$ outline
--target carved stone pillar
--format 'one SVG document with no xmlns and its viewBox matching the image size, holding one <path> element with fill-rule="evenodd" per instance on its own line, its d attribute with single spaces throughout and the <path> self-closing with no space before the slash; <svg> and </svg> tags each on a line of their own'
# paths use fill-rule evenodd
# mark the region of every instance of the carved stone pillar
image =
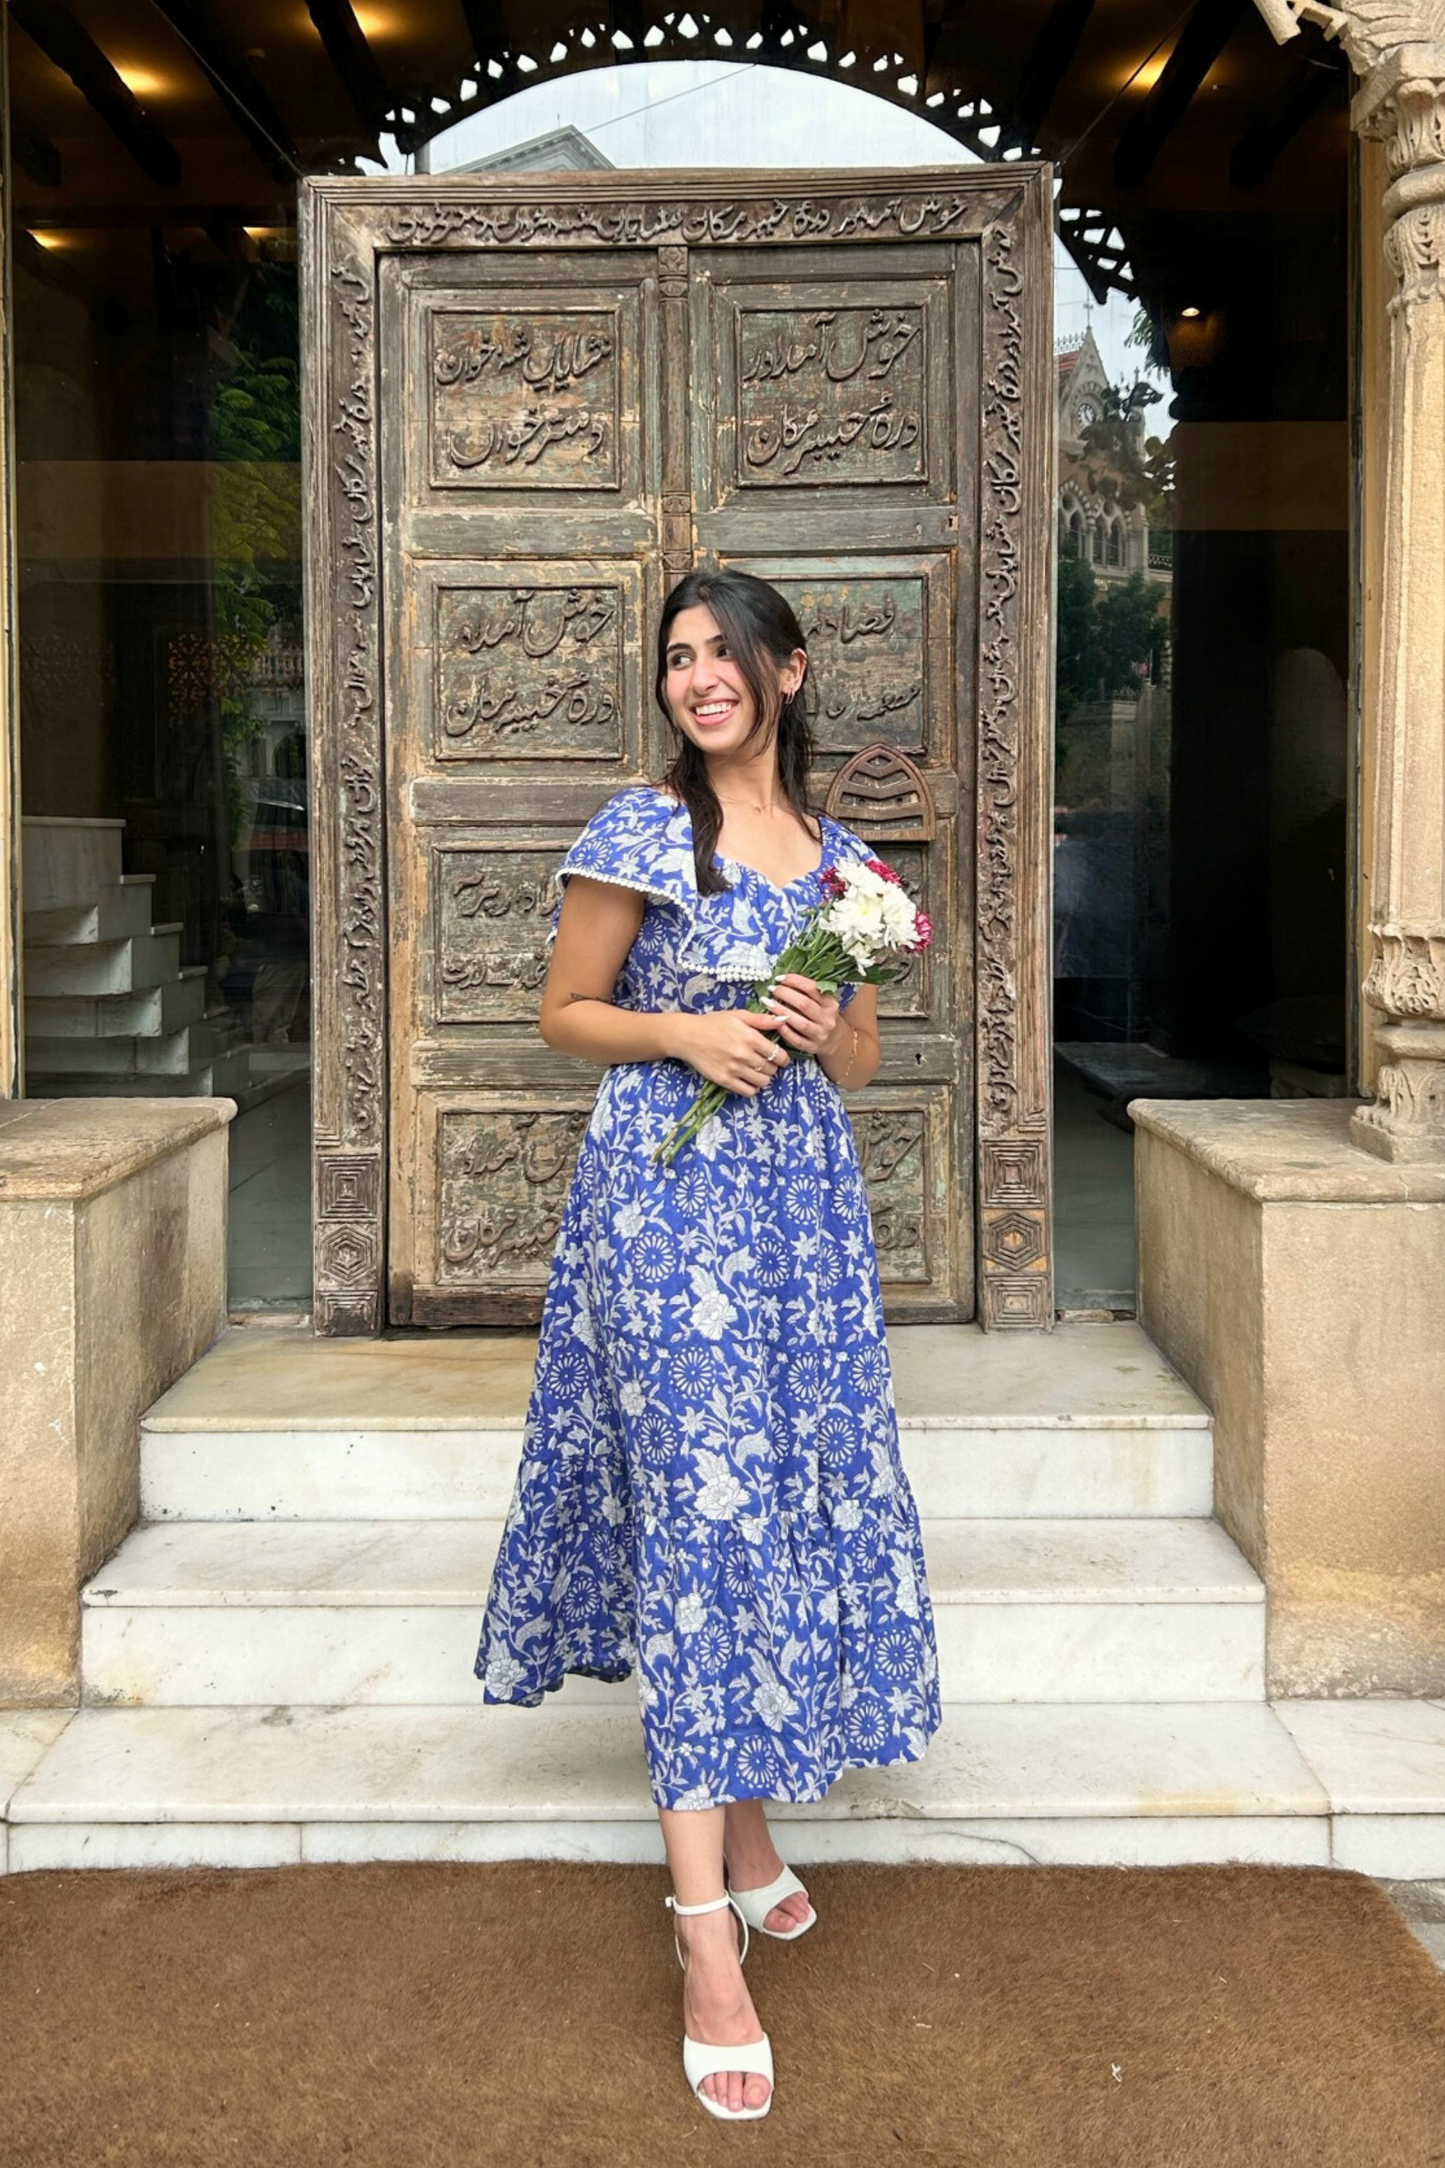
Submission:
<svg viewBox="0 0 1445 2168">
<path fill-rule="evenodd" d="M 1356 0 L 1340 8 L 1308 0 L 1257 0 L 1276 37 L 1297 35 L 1297 18 L 1315 22 L 1341 41 L 1362 81 L 1351 112 L 1356 130 L 1383 142 L 1388 169 L 1385 253 L 1391 272 L 1388 444 L 1383 513 L 1383 582 L 1373 835 L 1366 869 L 1371 943 L 1364 994 L 1383 1019 L 1375 1037 L 1380 1060 L 1375 1102 L 1358 1110 L 1352 1125 L 1353 1142 L 1386 1160 L 1445 1163 L 1445 0 Z"/>
<path fill-rule="evenodd" d="M 1355 125 L 1384 143 L 1388 168 L 1386 256 L 1396 284 L 1390 299 L 1389 425 L 1385 501 L 1385 553 L 1373 863 L 1370 868 L 1371 951 L 1364 993 L 1383 1018 L 1375 1038 L 1380 1057 L 1376 1102 L 1359 1110 L 1351 1129 L 1355 1142 L 1391 1161 L 1445 1161 L 1445 45 L 1398 48 L 1375 67 L 1354 102 Z"/>
</svg>

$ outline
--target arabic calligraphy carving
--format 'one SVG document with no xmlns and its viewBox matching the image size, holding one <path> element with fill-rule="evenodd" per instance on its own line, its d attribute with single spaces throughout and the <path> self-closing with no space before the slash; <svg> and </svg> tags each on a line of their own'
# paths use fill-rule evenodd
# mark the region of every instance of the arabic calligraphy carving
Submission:
<svg viewBox="0 0 1445 2168">
<path fill-rule="evenodd" d="M 438 311 L 432 318 L 432 480 L 438 485 L 612 488 L 617 483 L 618 335 L 616 311 L 550 308 L 485 317 Z"/>
<path fill-rule="evenodd" d="M 516 757 L 553 758 L 577 753 L 614 758 L 621 756 L 622 595 L 616 587 L 515 588 L 443 588 L 437 598 L 436 758 L 442 761 Z"/>
<path fill-rule="evenodd" d="M 921 576 L 863 578 L 854 576 L 830 580 L 776 580 L 793 605 L 808 644 L 817 699 L 817 726 L 821 743 L 830 751 L 850 753 L 879 740 L 919 754 L 927 749 L 929 701 L 926 697 L 925 584 Z"/>
<path fill-rule="evenodd" d="M 795 319 L 782 318 L 774 345 L 765 330 L 756 340 L 740 379 L 744 383 L 757 383 L 796 374 L 816 361 L 829 382 L 847 382 L 864 372 L 871 382 L 884 378 L 921 332 L 918 312 L 874 310 L 820 311 L 807 320 L 811 335 L 789 337 L 786 332 Z"/>
<path fill-rule="evenodd" d="M 493 1110 L 445 1112 L 439 1124 L 438 1151 L 440 1186 L 435 1273 L 439 1285 L 517 1287 L 543 1284 L 556 1238 L 571 1171 L 589 1117 L 586 1111 Z"/>
<path fill-rule="evenodd" d="M 927 1279 L 929 1271 L 925 1205 L 925 1116 L 923 1108 L 873 1107 L 849 1109 L 869 1198 L 869 1207 L 883 1278 L 890 1282 Z"/>
<path fill-rule="evenodd" d="M 925 348 L 922 307 L 911 305 L 891 309 L 841 308 L 801 313 L 777 309 L 741 309 L 736 318 L 739 481 L 770 484 L 865 483 L 919 479 L 924 473 L 923 393 Z"/>
<path fill-rule="evenodd" d="M 548 966 L 544 946 L 553 900 L 549 882 L 556 855 L 554 850 L 437 848 L 433 854 L 435 1012 L 440 1023 L 487 1023 L 532 1020 Z"/>
<path fill-rule="evenodd" d="M 453 243 L 463 246 L 656 245 L 665 241 L 693 246 L 882 236 L 927 237 L 948 233 L 967 221 L 969 197 L 961 192 L 922 196 L 857 197 L 832 199 L 766 197 L 738 202 L 646 201 L 579 202 L 544 205 L 464 202 L 402 203 L 388 206 L 381 226 L 388 247 L 429 249 Z"/>
<path fill-rule="evenodd" d="M 433 356 L 434 381 L 440 386 L 474 382 L 490 372 L 500 376 L 513 369 L 527 385 L 559 391 L 584 377 L 612 354 L 614 347 L 612 332 L 587 329 L 558 331 L 554 324 L 540 325 L 501 318 L 488 329 L 469 322 L 449 344 L 439 339 Z"/>
</svg>

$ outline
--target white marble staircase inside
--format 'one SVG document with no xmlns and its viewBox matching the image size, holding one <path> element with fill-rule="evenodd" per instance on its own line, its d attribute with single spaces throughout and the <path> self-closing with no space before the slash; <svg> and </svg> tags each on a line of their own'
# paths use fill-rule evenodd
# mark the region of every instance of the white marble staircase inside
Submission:
<svg viewBox="0 0 1445 2168">
<path fill-rule="evenodd" d="M 535 1341 L 520 1333 L 345 1343 L 255 1329 L 231 1331 L 146 1417 L 142 1435 L 143 1520 L 85 1591 L 82 1709 L 20 1755 L 5 1816 L 10 1867 L 428 1857 L 660 1858 L 632 1687 L 572 1680 L 539 1711 L 485 1708 L 471 1669 L 482 1605 L 517 1460 Z M 1210 1417 L 1132 1324 L 1065 1326 L 1046 1341 L 937 1326 L 890 1332 L 904 1456 L 923 1517 L 945 1697 L 944 1727 L 920 1764 L 846 1774 L 823 1803 L 781 1810 L 789 1856 L 1150 1862 L 1236 1858 L 1350 1864 L 1397 1876 L 1445 1873 L 1445 1711 L 1428 1704 L 1279 1704 L 1265 1701 L 1265 1600 L 1258 1578 L 1213 1518 Z M 1370 1791 L 1370 1726 L 1400 1728 L 1384 1794 Z"/>
<path fill-rule="evenodd" d="M 182 922 L 152 922 L 155 875 L 125 875 L 122 869 L 123 821 L 35 816 L 24 821 L 25 1043 L 28 1093 L 33 1097 L 94 1096 L 119 1094 L 244 1096 L 250 1080 L 250 1053 L 233 1010 L 207 1002 L 206 968 L 181 963 Z"/>
</svg>

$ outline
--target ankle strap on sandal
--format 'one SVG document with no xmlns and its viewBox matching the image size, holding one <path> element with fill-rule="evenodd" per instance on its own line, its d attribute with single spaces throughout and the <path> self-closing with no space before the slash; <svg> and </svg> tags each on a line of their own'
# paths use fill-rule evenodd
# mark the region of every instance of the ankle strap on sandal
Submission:
<svg viewBox="0 0 1445 2168">
<path fill-rule="evenodd" d="M 721 1897 L 694 1905 L 683 1905 L 670 1893 L 664 1900 L 665 1905 L 674 1911 L 675 1916 L 693 1916 L 712 1913 L 728 1908 L 732 1909 L 738 1918 L 741 1928 L 740 1963 L 746 1963 L 750 1939 L 748 1922 L 732 1895 L 726 1891 Z M 680 1965 L 685 1965 L 681 1946 L 674 1931 L 674 1942 Z"/>
</svg>

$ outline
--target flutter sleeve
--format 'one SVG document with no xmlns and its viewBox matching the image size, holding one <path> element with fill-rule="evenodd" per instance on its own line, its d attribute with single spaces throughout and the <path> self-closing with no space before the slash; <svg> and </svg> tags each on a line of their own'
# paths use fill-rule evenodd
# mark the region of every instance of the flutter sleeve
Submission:
<svg viewBox="0 0 1445 2168">
<path fill-rule="evenodd" d="M 573 873 L 636 890 L 655 902 L 676 904 L 690 914 L 696 902 L 695 869 L 690 845 L 683 849 L 670 831 L 670 805 L 657 792 L 633 787 L 616 793 L 592 816 L 557 865 L 552 876 L 555 899 L 545 946 L 549 952 L 556 938 L 566 881 Z"/>
</svg>

